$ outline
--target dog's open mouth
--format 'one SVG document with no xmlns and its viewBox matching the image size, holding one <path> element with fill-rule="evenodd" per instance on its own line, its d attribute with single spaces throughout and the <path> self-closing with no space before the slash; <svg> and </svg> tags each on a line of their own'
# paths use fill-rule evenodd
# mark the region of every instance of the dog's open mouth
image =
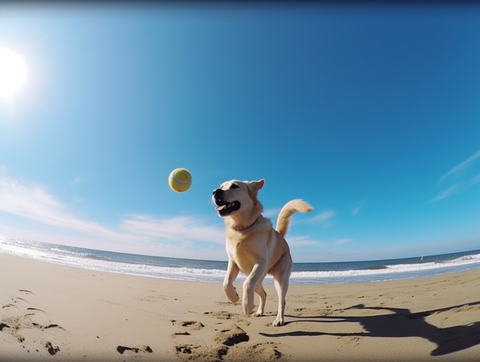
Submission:
<svg viewBox="0 0 480 362">
<path fill-rule="evenodd" d="M 216 205 L 215 209 L 219 214 L 221 217 L 227 216 L 232 213 L 232 212 L 240 209 L 240 202 L 238 201 L 234 201 L 230 203 L 224 202 L 225 201 L 216 200 Z"/>
</svg>

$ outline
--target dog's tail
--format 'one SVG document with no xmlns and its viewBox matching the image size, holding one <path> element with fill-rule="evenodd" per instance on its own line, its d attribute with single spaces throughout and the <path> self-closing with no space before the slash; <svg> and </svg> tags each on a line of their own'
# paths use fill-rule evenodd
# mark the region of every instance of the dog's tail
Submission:
<svg viewBox="0 0 480 362">
<path fill-rule="evenodd" d="M 279 214 L 277 220 L 276 230 L 283 236 L 285 236 L 289 228 L 292 215 L 297 212 L 303 212 L 301 213 L 311 212 L 314 208 L 306 202 L 300 199 L 296 199 L 290 201 L 284 205 Z"/>
</svg>

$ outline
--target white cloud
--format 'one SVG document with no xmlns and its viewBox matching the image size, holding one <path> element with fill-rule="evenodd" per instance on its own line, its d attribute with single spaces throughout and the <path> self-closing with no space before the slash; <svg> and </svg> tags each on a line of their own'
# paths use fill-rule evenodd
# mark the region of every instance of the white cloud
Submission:
<svg viewBox="0 0 480 362">
<path fill-rule="evenodd" d="M 0 210 L 8 213 L 17 215 L 40 223 L 49 225 L 64 229 L 74 230 L 106 237 L 114 237 L 119 235 L 109 230 L 94 222 L 82 220 L 71 213 L 65 205 L 58 201 L 46 191 L 38 186 L 30 185 L 13 180 L 2 178 L 0 181 Z"/>
<path fill-rule="evenodd" d="M 429 202 L 439 201 L 446 198 L 457 192 L 467 189 L 480 182 L 480 174 L 477 175 L 468 179 L 464 175 L 469 168 L 471 169 L 473 164 L 480 156 L 480 150 L 474 154 L 464 161 L 449 171 L 445 174 L 439 179 L 438 183 L 444 183 L 450 180 L 456 182 L 447 189 L 441 192 Z M 463 180 L 459 181 L 457 180 L 463 175 Z"/>
<path fill-rule="evenodd" d="M 452 169 L 442 176 L 439 181 L 440 182 L 450 176 L 457 176 L 462 172 L 468 168 L 476 159 L 480 157 L 480 150 L 473 155 Z"/>
<path fill-rule="evenodd" d="M 319 223 L 321 224 L 323 228 L 327 228 L 331 226 L 332 225 L 331 220 L 334 216 L 335 215 L 335 211 L 324 211 L 319 214 L 313 217 L 308 219 L 309 224 L 310 223 Z"/>
<path fill-rule="evenodd" d="M 354 216 L 358 215 L 358 214 L 362 208 L 366 205 L 368 201 L 366 200 L 364 200 L 356 204 L 352 212 L 352 216 Z"/>
<path fill-rule="evenodd" d="M 316 246 L 323 247 L 328 245 L 327 243 L 319 241 L 316 241 L 310 240 L 308 236 L 301 236 L 297 237 L 287 237 L 287 242 L 291 248 L 298 248 L 308 246 Z"/>
<path fill-rule="evenodd" d="M 453 186 L 448 189 L 444 191 L 439 194 L 429 202 L 433 202 L 449 197 L 452 193 L 453 195 L 454 190 L 457 189 L 457 186 Z"/>
<path fill-rule="evenodd" d="M 34 221 L 36 225 L 31 225 L 31 229 L 36 232 L 27 233 L 20 228 L 4 227 L 0 232 L 15 237 L 30 237 L 34 240 L 78 246 L 87 246 L 106 249 L 106 245 L 117 246 L 108 250 L 129 249 L 133 252 L 149 247 L 161 251 L 160 255 L 167 255 L 165 251 L 170 250 L 172 254 L 184 257 L 187 251 L 193 252 L 196 242 L 208 243 L 219 245 L 224 243 L 224 229 L 220 227 L 213 227 L 205 224 L 202 220 L 192 217 L 157 218 L 146 215 L 131 215 L 122 220 L 118 230 L 107 228 L 96 222 L 87 220 L 77 216 L 64 204 L 59 201 L 43 188 L 32 184 L 20 182 L 3 177 L 0 181 L 0 211 Z M 20 230 L 19 235 L 11 232 L 16 230 Z M 42 239 L 35 239 L 38 235 Z M 46 228 L 49 232 L 45 233 Z"/>
<path fill-rule="evenodd" d="M 224 244 L 225 240 L 225 235 L 224 228 L 210 226 L 206 225 L 202 220 L 192 217 L 177 217 L 160 219 L 145 215 L 130 215 L 127 219 L 123 220 L 121 224 L 124 229 L 133 234 L 145 235 L 157 238 L 171 240 L 192 240 L 210 243 Z"/>
<path fill-rule="evenodd" d="M 455 185 L 451 187 L 444 191 L 443 191 L 430 201 L 430 202 L 434 202 L 439 200 L 444 199 L 459 191 L 464 190 L 480 182 L 480 174 L 479 174 L 474 177 L 473 178 L 466 181 L 456 183 Z"/>
</svg>

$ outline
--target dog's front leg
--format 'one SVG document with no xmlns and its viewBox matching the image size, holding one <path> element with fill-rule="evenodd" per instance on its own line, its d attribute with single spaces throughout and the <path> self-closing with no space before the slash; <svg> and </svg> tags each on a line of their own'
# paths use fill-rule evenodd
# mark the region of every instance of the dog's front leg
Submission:
<svg viewBox="0 0 480 362">
<path fill-rule="evenodd" d="M 229 260 L 227 270 L 223 284 L 224 292 L 231 302 L 236 303 L 239 299 L 239 297 L 234 286 L 233 287 L 233 282 L 236 278 L 238 276 L 239 270 L 238 266 L 230 259 Z"/>
<path fill-rule="evenodd" d="M 252 269 L 249 275 L 245 281 L 243 287 L 243 309 L 245 314 L 249 315 L 253 312 L 254 306 L 254 295 L 255 289 L 257 285 L 264 277 L 266 273 L 267 263 L 265 259 L 259 259 Z"/>
</svg>

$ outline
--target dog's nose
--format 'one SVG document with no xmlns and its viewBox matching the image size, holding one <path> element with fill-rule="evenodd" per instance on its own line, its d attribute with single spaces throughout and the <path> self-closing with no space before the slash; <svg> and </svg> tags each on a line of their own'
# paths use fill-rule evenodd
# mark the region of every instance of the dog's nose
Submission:
<svg viewBox="0 0 480 362">
<path fill-rule="evenodd" d="M 218 192 L 219 195 L 220 194 L 222 190 L 220 189 L 215 189 L 213 192 L 213 196 L 216 196 Z"/>
</svg>

